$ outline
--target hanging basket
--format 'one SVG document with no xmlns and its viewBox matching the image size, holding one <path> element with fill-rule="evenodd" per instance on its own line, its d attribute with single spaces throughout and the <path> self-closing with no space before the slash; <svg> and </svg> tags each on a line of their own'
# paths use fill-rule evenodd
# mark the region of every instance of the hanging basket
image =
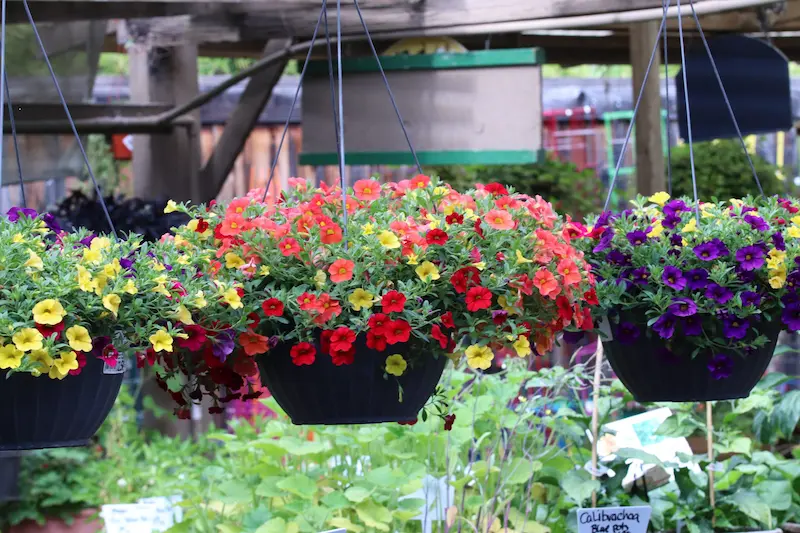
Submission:
<svg viewBox="0 0 800 533">
<path fill-rule="evenodd" d="M 757 351 L 746 356 L 731 354 L 732 362 L 727 377 L 717 379 L 709 367 L 713 354 L 701 351 L 693 359 L 690 355 L 694 350 L 694 346 L 677 338 L 673 339 L 672 347 L 667 348 L 664 339 L 644 333 L 633 342 L 623 344 L 616 339 L 604 342 L 605 353 L 617 377 L 640 403 L 673 401 L 678 402 L 696 402 L 729 400 L 747 397 L 763 375 L 771 360 L 781 328 L 777 325 L 768 324 L 763 333 L 769 338 L 769 342 Z M 626 316 L 627 321 L 636 323 L 643 332 L 649 330 L 642 321 L 632 321 Z"/>
<path fill-rule="evenodd" d="M 367 348 L 364 335 L 356 339 L 354 361 L 351 365 L 336 366 L 321 349 L 319 337 L 315 343 L 316 359 L 312 365 L 296 366 L 290 357 L 291 343 L 281 343 L 257 360 L 262 382 L 296 425 L 330 425 L 402 422 L 416 419 L 421 409 L 434 392 L 448 360 L 442 356 L 437 358 L 429 354 L 420 354 L 419 346 L 409 343 L 392 345 L 383 353 Z M 386 357 L 400 353 L 409 363 L 402 376 L 384 378 Z M 402 402 L 399 394 L 402 387 Z"/>
<path fill-rule="evenodd" d="M 46 376 L 35 377 L 27 373 L 15 373 L 9 377 L 4 370 L 0 375 L 0 405 L 4 406 L 0 413 L 0 451 L 86 446 L 108 415 L 119 392 L 123 380 L 124 359 L 120 356 L 116 367 L 109 367 L 100 359 L 89 355 L 85 366 L 79 375 L 69 376 L 62 380 L 52 379 Z"/>
</svg>

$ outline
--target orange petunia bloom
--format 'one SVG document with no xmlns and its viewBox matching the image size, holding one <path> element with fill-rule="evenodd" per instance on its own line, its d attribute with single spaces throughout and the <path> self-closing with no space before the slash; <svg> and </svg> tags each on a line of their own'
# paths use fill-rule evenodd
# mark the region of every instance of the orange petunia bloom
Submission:
<svg viewBox="0 0 800 533">
<path fill-rule="evenodd" d="M 236 236 L 250 228 L 250 224 L 245 218 L 238 214 L 228 214 L 221 224 L 220 233 L 225 236 L 230 237 Z"/>
<path fill-rule="evenodd" d="M 340 302 L 331 298 L 329 294 L 323 293 L 316 301 L 314 310 L 318 315 L 314 320 L 315 324 L 322 325 L 329 321 L 332 317 L 340 315 L 342 311 Z"/>
<path fill-rule="evenodd" d="M 487 211 L 483 218 L 484 222 L 495 230 L 509 230 L 515 228 L 515 223 L 511 214 L 507 211 L 500 209 L 494 209 Z"/>
<path fill-rule="evenodd" d="M 410 189 L 419 189 L 427 187 L 431 181 L 429 177 L 421 174 L 418 175 L 411 179 L 409 185 Z"/>
<path fill-rule="evenodd" d="M 251 331 L 246 331 L 240 335 L 239 340 L 241 346 L 245 353 L 251 356 L 265 353 L 270 349 L 268 344 L 269 338 Z"/>
<path fill-rule="evenodd" d="M 570 286 L 579 284 L 582 280 L 581 272 L 573 261 L 566 259 L 563 260 L 558 263 L 557 271 L 562 275 L 564 284 Z"/>
<path fill-rule="evenodd" d="M 246 197 L 242 198 L 237 198 L 231 201 L 228 206 L 226 210 L 226 214 L 229 215 L 235 214 L 238 215 L 242 215 L 251 202 L 251 199 Z"/>
<path fill-rule="evenodd" d="M 364 179 L 354 182 L 353 188 L 355 195 L 359 200 L 368 201 L 376 200 L 380 198 L 381 186 L 379 182 L 373 179 Z"/>
<path fill-rule="evenodd" d="M 554 275 L 547 270 L 541 269 L 535 273 L 533 282 L 535 287 L 539 290 L 542 295 L 549 298 L 554 299 L 560 291 L 560 286 Z"/>
<path fill-rule="evenodd" d="M 353 275 L 354 264 L 352 261 L 345 259 L 338 259 L 329 267 L 328 271 L 331 281 L 338 283 L 352 279 Z"/>
</svg>

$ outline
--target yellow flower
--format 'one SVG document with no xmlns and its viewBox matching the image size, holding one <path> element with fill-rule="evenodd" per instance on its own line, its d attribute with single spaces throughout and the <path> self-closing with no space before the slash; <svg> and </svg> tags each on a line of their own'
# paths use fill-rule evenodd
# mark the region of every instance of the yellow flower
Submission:
<svg viewBox="0 0 800 533">
<path fill-rule="evenodd" d="M 267 266 L 261 266 L 259 270 L 259 275 L 265 277 L 270 275 L 270 268 Z"/>
<path fill-rule="evenodd" d="M 362 229 L 362 235 L 366 236 L 374 234 L 374 227 L 371 223 L 367 223 L 361 227 Z"/>
<path fill-rule="evenodd" d="M 190 243 L 180 235 L 175 235 L 173 241 L 176 247 L 181 247 L 190 245 Z"/>
<path fill-rule="evenodd" d="M 438 268 L 434 264 L 429 261 L 425 261 L 415 269 L 415 271 L 419 278 L 423 281 L 431 281 L 440 279 L 440 274 Z"/>
<path fill-rule="evenodd" d="M 348 300 L 355 311 L 360 311 L 362 308 L 369 309 L 374 305 L 374 295 L 361 288 L 358 288 L 349 296 Z"/>
<path fill-rule="evenodd" d="M 152 291 L 163 295 L 167 297 L 171 297 L 172 296 L 170 293 L 163 284 L 160 284 L 153 288 Z"/>
<path fill-rule="evenodd" d="M 160 272 L 166 270 L 166 268 L 164 265 L 157 261 L 152 261 L 151 263 L 153 267 L 154 271 Z"/>
<path fill-rule="evenodd" d="M 796 225 L 800 226 L 800 216 L 796 216 L 791 218 L 791 222 Z"/>
<path fill-rule="evenodd" d="M 523 264 L 532 263 L 533 261 L 524 257 L 521 251 L 517 249 L 515 252 L 516 258 L 516 264 Z"/>
<path fill-rule="evenodd" d="M 395 249 L 400 247 L 400 242 L 397 236 L 393 232 L 385 230 L 378 234 L 378 239 L 380 243 L 384 248 L 391 249 Z"/>
<path fill-rule="evenodd" d="M 729 201 L 730 204 L 735 207 L 740 207 L 745 203 L 740 199 L 733 198 L 729 199 Z"/>
<path fill-rule="evenodd" d="M 80 367 L 77 358 L 77 353 L 74 351 L 65 352 L 60 353 L 59 358 L 54 360 L 52 369 L 57 369 L 59 376 L 57 379 L 62 379 L 72 370 L 76 370 Z"/>
<path fill-rule="evenodd" d="M 225 253 L 226 268 L 232 269 L 233 268 L 238 268 L 244 265 L 245 261 L 238 255 L 234 253 L 230 252 L 226 254 Z"/>
<path fill-rule="evenodd" d="M 44 325 L 56 325 L 60 323 L 66 315 L 66 312 L 58 300 L 52 299 L 46 299 L 38 303 L 33 307 L 32 312 L 34 320 L 36 323 Z"/>
<path fill-rule="evenodd" d="M 107 248 L 111 245 L 111 240 L 107 237 L 97 237 L 91 241 L 90 250 L 96 251 L 100 251 Z"/>
<path fill-rule="evenodd" d="M 71 348 L 76 351 L 89 352 L 92 350 L 92 340 L 87 329 L 82 326 L 77 325 L 71 327 L 66 330 L 65 334 Z"/>
<path fill-rule="evenodd" d="M 85 292 L 93 292 L 94 288 L 93 279 L 91 273 L 84 267 L 78 264 L 77 268 L 78 272 L 78 285 L 80 289 Z"/>
<path fill-rule="evenodd" d="M 153 279 L 154 282 L 158 284 L 165 284 L 169 282 L 169 277 L 166 275 L 160 275 Z"/>
<path fill-rule="evenodd" d="M 233 288 L 229 288 L 222 293 L 222 299 L 233 309 L 238 309 L 243 307 L 243 305 L 237 291 Z"/>
<path fill-rule="evenodd" d="M 474 212 L 472 209 L 466 208 L 464 215 L 466 220 L 473 221 L 473 222 L 478 219 L 478 217 Z"/>
<path fill-rule="evenodd" d="M 132 279 L 128 279 L 123 289 L 125 293 L 132 294 L 136 294 L 138 291 L 134 281 Z"/>
<path fill-rule="evenodd" d="M 86 263 L 98 263 L 101 259 L 101 251 L 93 249 L 86 249 L 83 254 L 82 261 Z"/>
<path fill-rule="evenodd" d="M 787 273 L 785 266 L 782 265 L 778 268 L 769 270 L 769 284 L 773 289 L 777 289 L 781 288 L 785 285 Z"/>
<path fill-rule="evenodd" d="M 0 346 L 0 369 L 15 369 L 20 366 L 24 354 L 13 345 L 11 344 Z"/>
<path fill-rule="evenodd" d="M 173 352 L 173 338 L 165 329 L 159 329 L 156 333 L 150 336 L 149 340 L 156 352 L 164 351 L 169 352 Z"/>
<path fill-rule="evenodd" d="M 189 265 L 190 263 L 190 259 L 188 256 L 181 254 L 183 255 L 180 255 L 177 261 L 179 264 L 184 265 Z"/>
<path fill-rule="evenodd" d="M 407 367 L 407 363 L 403 357 L 399 354 L 394 354 L 387 357 L 385 365 L 385 371 L 389 374 L 399 377 L 403 375 Z"/>
<path fill-rule="evenodd" d="M 696 232 L 697 230 L 696 218 L 692 217 L 684 226 L 681 231 L 683 232 L 681 233 L 687 233 Z"/>
<path fill-rule="evenodd" d="M 194 323 L 191 312 L 183 305 L 179 305 L 175 314 L 175 318 L 184 324 L 193 325 Z"/>
<path fill-rule="evenodd" d="M 433 193 L 435 195 L 439 196 L 443 196 L 447 194 L 448 193 L 448 189 L 446 187 L 438 186 L 434 188 Z"/>
<path fill-rule="evenodd" d="M 197 219 L 193 219 L 187 223 L 185 227 L 192 232 L 196 232 L 197 228 L 199 224 L 199 220 Z"/>
<path fill-rule="evenodd" d="M 651 238 L 656 238 L 661 235 L 663 231 L 663 227 L 660 220 L 657 220 L 653 223 L 651 231 L 646 235 Z"/>
<path fill-rule="evenodd" d="M 28 361 L 38 364 L 36 368 L 32 369 L 32 373 L 37 376 L 49 371 L 53 364 L 53 359 L 46 350 L 39 349 L 41 350 L 33 350 L 28 356 Z"/>
<path fill-rule="evenodd" d="M 101 273 L 92 281 L 94 287 L 96 295 L 101 295 L 108 282 L 108 278 L 105 274 Z"/>
<path fill-rule="evenodd" d="M 670 195 L 667 193 L 662 191 L 654 194 L 648 198 L 649 201 L 663 207 L 666 202 L 670 199 Z"/>
<path fill-rule="evenodd" d="M 474 263 L 471 265 L 476 268 L 480 271 L 482 271 L 485 269 L 486 265 L 487 264 L 483 261 L 478 262 Z"/>
<path fill-rule="evenodd" d="M 109 278 L 113 279 L 119 274 L 121 270 L 121 266 L 118 259 L 115 258 L 111 263 L 104 265 L 104 274 Z"/>
<path fill-rule="evenodd" d="M 116 319 L 121 301 L 120 296 L 116 294 L 110 294 L 103 297 L 102 300 L 103 307 L 113 313 L 114 316 Z"/>
<path fill-rule="evenodd" d="M 34 350 L 40 350 L 43 346 L 43 336 L 39 331 L 33 328 L 23 328 L 12 336 L 12 340 L 16 348 L 22 352 L 26 352 Z"/>
<path fill-rule="evenodd" d="M 44 265 L 42 260 L 40 256 L 31 250 L 29 253 L 29 259 L 25 262 L 24 266 L 36 270 L 40 271 L 44 269 Z"/>
<path fill-rule="evenodd" d="M 774 259 L 782 261 L 786 258 L 786 252 L 782 250 L 779 250 L 775 248 L 773 248 L 773 249 L 769 251 L 768 256 L 772 259 Z"/>
<path fill-rule="evenodd" d="M 164 209 L 164 213 L 167 214 L 172 213 L 178 210 L 178 206 L 176 202 L 170 199 Z"/>
<path fill-rule="evenodd" d="M 530 347 L 530 343 L 527 337 L 520 335 L 512 345 L 516 352 L 519 357 L 525 357 L 533 353 Z"/>
<path fill-rule="evenodd" d="M 321 270 L 317 270 L 313 279 L 317 288 L 320 289 L 324 286 L 327 280 L 327 276 L 325 272 Z"/>
<path fill-rule="evenodd" d="M 20 233 L 18 233 L 13 236 L 12 241 L 13 243 L 17 243 L 17 244 L 25 242 L 24 236 Z"/>
<path fill-rule="evenodd" d="M 475 369 L 480 369 L 484 370 L 490 368 L 491 362 L 494 358 L 494 355 L 491 349 L 487 346 L 482 346 L 475 344 L 473 344 L 466 349 L 467 362 L 469 367 Z"/>
<path fill-rule="evenodd" d="M 207 306 L 207 300 L 205 299 L 203 291 L 198 291 L 195 296 L 193 302 L 193 306 L 199 309 L 201 309 Z"/>
<path fill-rule="evenodd" d="M 61 373 L 59 369 L 54 365 L 49 369 L 48 374 L 48 378 L 53 379 L 63 380 L 68 374 L 68 372 L 64 373 Z"/>
<path fill-rule="evenodd" d="M 800 227 L 795 226 L 791 226 L 787 231 L 787 233 L 790 237 L 795 238 L 800 238 Z"/>
</svg>

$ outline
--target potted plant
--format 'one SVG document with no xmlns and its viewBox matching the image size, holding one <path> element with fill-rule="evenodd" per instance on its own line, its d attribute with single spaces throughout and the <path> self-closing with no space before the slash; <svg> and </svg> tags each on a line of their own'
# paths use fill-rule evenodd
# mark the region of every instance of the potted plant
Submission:
<svg viewBox="0 0 800 533">
<path fill-rule="evenodd" d="M 84 229 L 70 234 L 62 231 L 51 214 L 39 215 L 31 209 L 12 208 L 6 217 L 0 218 L 0 247 L 4 252 L 0 275 L 0 401 L 4 408 L 0 414 L 0 451 L 86 445 L 108 414 L 122 384 L 125 356 L 141 353 L 146 359 L 147 350 L 169 352 L 174 344 L 188 343 L 194 316 L 208 316 L 227 309 L 214 297 L 219 287 L 206 276 L 196 275 L 201 259 L 192 257 L 172 240 L 144 244 L 138 236 L 119 238 L 90 234 Z"/>
<path fill-rule="evenodd" d="M 795 201 L 776 198 L 734 199 L 727 203 L 703 203 L 695 206 L 689 199 L 672 199 L 664 192 L 647 198 L 639 197 L 633 208 L 616 215 L 607 212 L 593 219 L 581 244 L 598 280 L 597 291 L 601 304 L 600 313 L 610 321 L 605 350 L 617 375 L 639 402 L 660 401 L 698 401 L 746 398 L 768 366 L 780 331 L 785 328 L 794 331 L 800 329 L 800 296 L 797 290 L 800 279 L 800 251 L 796 239 L 800 234 L 800 218 Z"/>
<path fill-rule="evenodd" d="M 316 187 L 300 179 L 274 203 L 263 201 L 263 188 L 225 204 L 194 207 L 174 206 L 193 217 L 175 236 L 198 250 L 211 250 L 218 258 L 211 265 L 221 283 L 241 284 L 241 314 L 250 321 L 246 330 L 232 330 L 224 356 L 217 345 L 207 367 L 196 368 L 202 381 L 217 368 L 246 368 L 256 358 L 264 384 L 295 423 L 361 423 L 414 420 L 435 389 L 449 354 L 463 354 L 470 368 L 488 369 L 497 350 L 511 346 L 519 357 L 550 350 L 558 332 L 568 325 L 592 329 L 588 305 L 596 300 L 585 261 L 570 242 L 574 233 L 570 222 L 564 223 L 545 200 L 515 193 L 496 183 L 462 195 L 437 179 L 418 174 L 414 179 L 382 185 L 375 179 L 358 180 L 344 196 L 339 188 Z M 447 416 L 441 407 L 436 414 Z"/>
</svg>

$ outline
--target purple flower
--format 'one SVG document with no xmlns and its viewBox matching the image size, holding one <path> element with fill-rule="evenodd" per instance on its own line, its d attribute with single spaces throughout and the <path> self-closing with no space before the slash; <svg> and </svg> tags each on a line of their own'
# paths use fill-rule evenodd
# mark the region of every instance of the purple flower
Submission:
<svg viewBox="0 0 800 533">
<path fill-rule="evenodd" d="M 723 333 L 726 338 L 737 339 L 742 339 L 746 336 L 749 325 L 749 321 L 744 318 L 740 318 L 734 315 L 729 315 L 723 319 Z"/>
<path fill-rule="evenodd" d="M 606 258 L 610 263 L 615 264 L 619 266 L 624 266 L 629 264 L 630 260 L 629 256 L 625 254 L 618 250 L 612 250 L 607 254 Z"/>
<path fill-rule="evenodd" d="M 672 199 L 664 205 L 663 209 L 664 215 L 676 215 L 682 212 L 687 212 L 690 210 L 686 204 L 682 200 L 678 199 Z"/>
<path fill-rule="evenodd" d="M 564 341 L 569 344 L 577 344 L 583 340 L 585 336 L 585 332 L 581 331 L 570 331 L 564 330 L 562 333 Z"/>
<path fill-rule="evenodd" d="M 762 218 L 755 215 L 748 214 L 744 216 L 744 221 L 748 223 L 752 228 L 758 231 L 765 231 L 769 230 L 769 225 Z"/>
<path fill-rule="evenodd" d="M 713 378 L 719 380 L 728 378 L 732 372 L 733 362 L 731 358 L 724 354 L 714 354 L 709 360 L 707 367 Z"/>
<path fill-rule="evenodd" d="M 671 265 L 665 266 L 662 276 L 662 282 L 669 287 L 675 290 L 682 290 L 686 285 L 686 281 L 680 269 Z"/>
<path fill-rule="evenodd" d="M 598 253 L 607 249 L 610 248 L 614 236 L 614 232 L 613 228 L 606 228 L 602 234 L 599 242 L 593 250 L 594 253 Z"/>
<path fill-rule="evenodd" d="M 644 266 L 633 270 L 630 275 L 633 283 L 641 285 L 647 285 L 650 274 L 648 268 Z"/>
<path fill-rule="evenodd" d="M 595 224 L 595 227 L 607 226 L 612 219 L 614 218 L 611 211 L 604 211 L 598 218 Z"/>
<path fill-rule="evenodd" d="M 756 271 L 747 271 L 742 268 L 741 264 L 736 264 L 735 271 L 740 281 L 744 283 L 750 283 L 756 280 Z"/>
<path fill-rule="evenodd" d="M 791 332 L 794 332 L 800 330 L 800 306 L 796 303 L 786 307 L 782 312 L 781 318 L 783 322 Z"/>
<path fill-rule="evenodd" d="M 681 222 L 681 217 L 674 214 L 668 214 L 662 221 L 662 225 L 664 228 L 673 229 L 677 226 L 677 224 Z"/>
<path fill-rule="evenodd" d="M 271 336 L 268 343 L 271 349 L 274 349 L 279 344 L 280 340 L 281 339 L 277 336 Z"/>
<path fill-rule="evenodd" d="M 681 323 L 683 327 L 683 331 L 684 335 L 689 336 L 697 336 L 702 335 L 702 321 L 700 315 L 694 314 L 696 315 L 689 316 L 682 319 Z"/>
<path fill-rule="evenodd" d="M 681 247 L 683 244 L 683 237 L 679 234 L 676 233 L 671 235 L 669 240 L 670 240 L 671 245 L 677 247 Z"/>
<path fill-rule="evenodd" d="M 635 230 L 635 231 L 628 232 L 626 236 L 631 245 L 638 246 L 646 243 L 648 238 L 647 233 L 641 230 Z"/>
<path fill-rule="evenodd" d="M 760 305 L 761 301 L 761 297 L 758 293 L 750 291 L 745 291 L 741 293 L 741 300 L 743 306 L 752 306 L 756 307 Z"/>
<path fill-rule="evenodd" d="M 685 275 L 687 282 L 687 286 L 692 290 L 697 290 L 702 289 L 706 287 L 708 283 L 708 272 L 704 269 L 700 268 L 698 269 L 693 269 L 688 271 Z"/>
<path fill-rule="evenodd" d="M 233 351 L 235 347 L 234 340 L 234 334 L 232 330 L 224 330 L 216 335 L 213 339 L 212 352 L 221 362 L 225 362 L 227 358 Z"/>
<path fill-rule="evenodd" d="M 786 284 L 789 287 L 794 289 L 800 286 L 800 270 L 796 269 L 791 271 L 787 277 Z"/>
<path fill-rule="evenodd" d="M 21 208 L 16 206 L 12 206 L 7 213 L 7 217 L 10 222 L 17 222 L 21 215 L 22 216 L 32 219 L 36 218 L 38 214 L 35 209 L 27 208 Z"/>
<path fill-rule="evenodd" d="M 83 245 L 83 246 L 90 247 L 90 246 L 92 242 L 96 237 L 96 235 L 92 233 L 91 233 L 79 241 L 79 243 Z"/>
<path fill-rule="evenodd" d="M 786 307 L 796 304 L 800 303 L 800 296 L 795 292 L 790 292 L 781 297 L 781 301 Z"/>
<path fill-rule="evenodd" d="M 747 246 L 738 250 L 735 255 L 735 259 L 739 262 L 742 269 L 746 271 L 752 271 L 760 268 L 765 264 L 763 248 L 756 246 Z"/>
<path fill-rule="evenodd" d="M 42 219 L 48 228 L 55 233 L 61 233 L 62 229 L 58 223 L 54 215 L 50 213 L 45 213 L 42 217 Z"/>
<path fill-rule="evenodd" d="M 724 304 L 733 298 L 733 294 L 731 290 L 714 282 L 710 282 L 706 288 L 705 295 L 707 298 L 712 299 L 719 304 Z"/>
<path fill-rule="evenodd" d="M 713 240 L 700 244 L 694 247 L 693 250 L 696 256 L 700 259 L 706 261 L 710 261 L 729 254 L 727 247 L 718 239 L 713 239 Z"/>
<path fill-rule="evenodd" d="M 622 322 L 617 327 L 615 335 L 616 340 L 623 344 L 628 344 L 632 343 L 638 339 L 640 335 L 640 330 L 636 324 L 629 322 Z"/>
<path fill-rule="evenodd" d="M 667 339 L 671 338 L 674 333 L 676 322 L 676 318 L 670 313 L 668 312 L 661 316 L 660 316 L 652 326 L 652 329 L 658 333 L 661 338 Z"/>
<path fill-rule="evenodd" d="M 134 262 L 133 260 L 127 258 L 123 258 L 119 260 L 120 265 L 123 269 L 128 270 L 132 269 Z"/>
<path fill-rule="evenodd" d="M 695 302 L 688 298 L 678 298 L 673 300 L 673 303 L 668 307 L 668 311 L 675 316 L 684 317 L 688 317 L 697 314 L 697 306 Z"/>
<path fill-rule="evenodd" d="M 772 241 L 776 249 L 780 251 L 785 251 L 786 247 L 784 238 L 780 230 L 772 235 Z"/>
</svg>

